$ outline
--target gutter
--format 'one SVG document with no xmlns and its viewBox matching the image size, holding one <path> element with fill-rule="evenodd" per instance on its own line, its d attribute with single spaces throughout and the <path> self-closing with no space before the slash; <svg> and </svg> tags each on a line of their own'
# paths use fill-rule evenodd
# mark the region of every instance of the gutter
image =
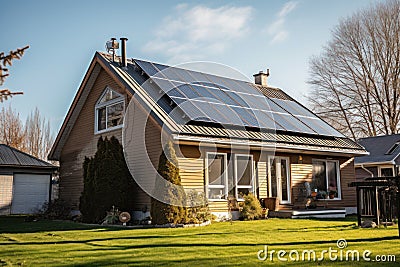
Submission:
<svg viewBox="0 0 400 267">
<path fill-rule="evenodd" d="M 392 160 L 393 161 L 389 161 L 375 162 L 371 162 L 359 163 L 355 163 L 355 166 L 360 167 L 367 165 L 367 166 L 370 165 L 374 166 L 377 165 L 396 165 L 396 163 Z"/>
<path fill-rule="evenodd" d="M 369 170 L 365 168 L 363 164 L 361 164 L 361 168 L 367 172 L 372 176 L 370 177 L 374 177 L 374 174 Z"/>
</svg>

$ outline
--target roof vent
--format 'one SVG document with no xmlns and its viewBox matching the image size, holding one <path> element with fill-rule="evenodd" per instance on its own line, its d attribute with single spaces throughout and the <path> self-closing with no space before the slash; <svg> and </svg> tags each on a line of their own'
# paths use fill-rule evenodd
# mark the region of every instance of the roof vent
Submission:
<svg viewBox="0 0 400 267">
<path fill-rule="evenodd" d="M 270 73 L 269 74 L 269 70 L 268 68 L 265 74 L 263 71 L 261 71 L 258 73 L 253 75 L 255 80 L 255 84 L 261 85 L 263 86 L 267 86 L 267 79 Z"/>
<path fill-rule="evenodd" d="M 110 40 L 106 42 L 106 49 L 108 53 L 112 52 L 112 61 L 115 62 L 115 50 L 119 49 L 119 44 L 116 38 L 111 38 Z"/>
</svg>

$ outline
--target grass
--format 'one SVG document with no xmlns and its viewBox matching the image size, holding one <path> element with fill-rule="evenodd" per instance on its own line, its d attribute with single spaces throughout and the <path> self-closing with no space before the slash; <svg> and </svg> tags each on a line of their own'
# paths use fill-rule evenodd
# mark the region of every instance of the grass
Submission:
<svg viewBox="0 0 400 267">
<path fill-rule="evenodd" d="M 320 262 L 279 262 L 275 253 L 273 264 L 269 259 L 261 262 L 257 258 L 257 252 L 268 245 L 268 250 L 296 250 L 300 251 L 313 249 L 318 253 L 330 247 L 337 250 L 336 241 L 341 238 L 345 238 L 349 246 L 342 251 L 358 249 L 361 253 L 367 249 L 371 251 L 371 260 L 377 255 L 395 255 L 398 263 L 400 259 L 400 241 L 397 227 L 373 229 L 357 229 L 354 218 L 338 220 L 312 220 L 270 219 L 261 221 L 224 223 L 217 223 L 204 227 L 167 229 L 163 228 L 153 229 L 134 229 L 90 226 L 71 222 L 51 221 L 25 222 L 23 217 L 0 217 L 0 265 L 49 266 L 108 266 L 112 265 L 147 266 L 259 266 L 272 264 L 309 266 L 314 265 L 328 266 L 333 265 L 353 265 L 364 266 L 367 262 L 347 262 L 343 261 L 331 262 L 327 256 Z M 396 263 L 384 263 L 370 262 L 370 265 L 392 266 Z"/>
</svg>

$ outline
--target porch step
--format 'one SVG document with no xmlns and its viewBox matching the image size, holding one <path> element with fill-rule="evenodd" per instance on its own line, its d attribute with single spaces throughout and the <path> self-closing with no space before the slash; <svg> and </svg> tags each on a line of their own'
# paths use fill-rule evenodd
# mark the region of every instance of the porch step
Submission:
<svg viewBox="0 0 400 267">
<path fill-rule="evenodd" d="M 346 212 L 347 211 L 343 208 L 339 208 L 335 209 L 323 209 L 303 210 L 305 209 L 299 210 L 285 210 L 273 211 L 269 211 L 268 215 L 269 217 L 284 218 L 294 218 L 292 219 L 299 218 L 345 218 Z"/>
</svg>

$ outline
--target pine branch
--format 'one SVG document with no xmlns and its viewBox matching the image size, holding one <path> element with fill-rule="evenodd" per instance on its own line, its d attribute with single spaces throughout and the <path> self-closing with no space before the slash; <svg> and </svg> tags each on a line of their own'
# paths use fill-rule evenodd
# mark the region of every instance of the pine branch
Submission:
<svg viewBox="0 0 400 267">
<path fill-rule="evenodd" d="M 4 102 L 2 101 L 9 99 L 7 98 L 11 98 L 14 95 L 21 95 L 24 93 L 22 92 L 12 92 L 8 89 L 0 89 L 0 102 Z"/>
<path fill-rule="evenodd" d="M 0 85 L 4 85 L 3 84 L 5 80 L 9 75 L 9 69 L 5 68 L 8 64 L 8 66 L 12 66 L 12 61 L 16 59 L 21 59 L 25 52 L 29 47 L 29 45 L 26 46 L 22 48 L 18 48 L 17 50 L 13 51 L 11 50 L 6 56 L 4 52 L 0 52 Z"/>
</svg>

